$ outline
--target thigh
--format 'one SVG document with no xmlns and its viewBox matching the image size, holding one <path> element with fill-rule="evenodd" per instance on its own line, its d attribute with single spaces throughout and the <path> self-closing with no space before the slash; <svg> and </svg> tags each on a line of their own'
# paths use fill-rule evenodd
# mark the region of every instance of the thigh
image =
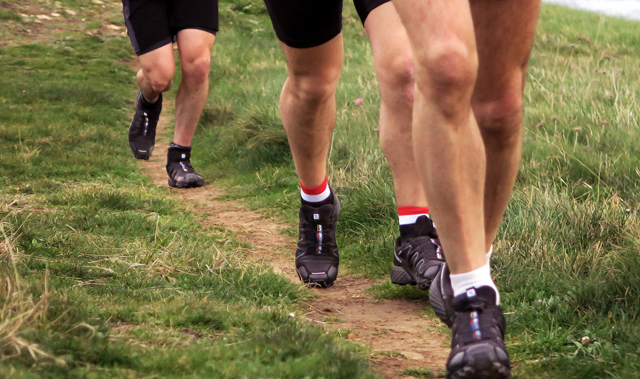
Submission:
<svg viewBox="0 0 640 379">
<path fill-rule="evenodd" d="M 165 0 L 170 2 L 169 11 L 169 17 L 172 34 L 177 35 L 179 31 L 186 29 L 198 29 L 215 35 L 219 29 L 219 14 L 218 9 L 219 7 L 218 0 Z"/>
<path fill-rule="evenodd" d="M 391 0 L 354 0 L 354 5 L 360 18 L 362 23 L 365 24 L 365 23 L 372 11 L 376 9 L 382 5 L 387 3 L 391 3 Z"/>
<path fill-rule="evenodd" d="M 318 46 L 307 48 L 294 48 L 281 43 L 282 47 L 287 63 L 287 67 L 289 78 L 298 79 L 303 78 L 316 79 L 319 81 L 313 81 L 315 84 L 322 83 L 335 87 L 339 78 L 343 60 L 343 44 L 342 35 L 340 32 L 336 37 Z"/>
<path fill-rule="evenodd" d="M 471 4 L 474 23 L 479 62 L 479 70 L 474 95 L 474 100 L 484 102 L 502 98 L 515 90 L 520 97 L 524 85 L 525 71 L 533 43 L 540 6 L 540 0 L 471 0 Z"/>
<path fill-rule="evenodd" d="M 397 60 L 406 61 L 407 66 L 411 66 L 413 58 L 412 54 L 411 47 L 407 33 L 397 12 L 394 5 L 389 1 L 372 10 L 368 15 L 364 23 L 365 29 L 369 37 L 373 52 L 375 65 L 378 72 L 385 67 L 394 66 L 393 62 L 402 63 Z"/>
<path fill-rule="evenodd" d="M 171 43 L 171 34 L 167 12 L 167 2 L 154 0 L 122 0 L 123 4 L 123 11 L 125 22 L 132 45 L 137 55 L 143 55 L 159 48 L 160 47 Z"/>
<path fill-rule="evenodd" d="M 266 5 L 276 34 L 280 41 L 291 48 L 309 48 L 319 46 L 335 38 L 342 31 L 342 0 L 265 0 Z"/>
<path fill-rule="evenodd" d="M 145 74 L 154 77 L 155 75 L 159 75 L 169 77 L 173 77 L 175 69 L 175 62 L 173 48 L 172 44 L 167 44 L 151 51 L 143 54 L 138 57 L 139 62 Z"/>
</svg>

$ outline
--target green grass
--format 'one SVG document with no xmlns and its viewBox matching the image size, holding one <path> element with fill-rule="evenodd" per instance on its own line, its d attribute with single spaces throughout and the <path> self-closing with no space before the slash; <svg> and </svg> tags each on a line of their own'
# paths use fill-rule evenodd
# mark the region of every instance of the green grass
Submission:
<svg viewBox="0 0 640 379">
<path fill-rule="evenodd" d="M 638 166 L 640 153 L 637 112 L 640 83 L 640 23 L 544 5 L 542 12 L 525 91 L 524 125 L 526 130 L 523 159 L 515 190 L 497 241 L 494 267 L 509 325 L 508 345 L 514 361 L 516 377 L 593 378 L 637 378 L 640 367 L 640 279 L 638 206 L 640 199 Z M 195 145 L 194 163 L 208 177 L 228 185 L 232 197 L 245 200 L 250 207 L 295 224 L 297 214 L 298 184 L 277 110 L 279 92 L 286 76 L 285 63 L 264 11 L 258 1 L 224 2 L 221 11 L 221 34 L 214 54 L 210 97 Z M 344 204 L 338 229 L 344 272 L 381 279 L 390 271 L 393 245 L 397 230 L 391 174 L 378 144 L 376 133 L 379 99 L 370 47 L 349 3 L 345 20 L 345 64 L 337 95 L 338 115 L 329 164 L 331 182 Z M 425 294 L 384 284 L 371 290 L 379 297 L 423 298 Z M 578 341 L 586 335 L 594 342 L 585 347 Z M 352 105 L 355 98 L 364 98 L 363 106 Z M 294 236 L 295 228 L 286 231 Z"/>
<path fill-rule="evenodd" d="M 301 302 L 310 299 L 310 292 L 272 272 L 270 267 L 245 263 L 243 258 L 251 247 L 238 241 L 230 230 L 201 226 L 183 204 L 171 198 L 169 191 L 157 187 L 141 173 L 126 143 L 126 131 L 135 94 L 134 73 L 122 63 L 134 59 L 127 38 L 117 35 L 88 35 L 81 29 L 46 29 L 47 33 L 42 39 L 0 48 L 0 65 L 5 73 L 0 80 L 0 378 L 67 378 L 150 377 L 183 378 L 373 378 L 363 349 L 344 341 L 338 333 L 329 333 L 289 314 L 304 314 Z M 111 1 L 103 17 L 114 18 L 118 11 Z M 3 35 L 12 34 L 14 29 L 5 29 Z"/>
<path fill-rule="evenodd" d="M 13 21 L 20 22 L 22 21 L 21 17 L 17 14 L 9 10 L 6 10 L 2 8 L 0 8 L 0 20 L 9 20 Z"/>
</svg>

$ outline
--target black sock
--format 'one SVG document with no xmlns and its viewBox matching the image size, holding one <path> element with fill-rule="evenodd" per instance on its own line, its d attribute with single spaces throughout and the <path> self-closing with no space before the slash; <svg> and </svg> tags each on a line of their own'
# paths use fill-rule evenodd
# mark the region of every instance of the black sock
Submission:
<svg viewBox="0 0 640 379">
<path fill-rule="evenodd" d="M 171 142 L 169 148 L 173 148 L 177 149 L 186 150 L 190 152 L 192 148 L 190 147 L 192 146 L 184 146 L 176 144 L 173 142 Z"/>
</svg>

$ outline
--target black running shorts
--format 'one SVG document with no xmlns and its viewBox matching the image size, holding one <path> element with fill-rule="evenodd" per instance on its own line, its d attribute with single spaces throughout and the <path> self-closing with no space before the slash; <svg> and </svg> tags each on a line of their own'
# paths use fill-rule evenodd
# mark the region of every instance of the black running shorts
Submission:
<svg viewBox="0 0 640 379">
<path fill-rule="evenodd" d="M 307 48 L 322 45 L 337 36 L 342 31 L 342 14 L 343 0 L 265 0 L 276 34 L 281 41 L 288 46 L 295 48 Z M 390 0 L 353 0 L 363 24 L 371 11 Z"/>
<path fill-rule="evenodd" d="M 218 30 L 218 0 L 122 0 L 125 21 L 131 42 L 137 55 L 142 55 L 172 42 L 173 37 L 181 30 L 188 29 L 198 29 L 215 34 Z"/>
</svg>

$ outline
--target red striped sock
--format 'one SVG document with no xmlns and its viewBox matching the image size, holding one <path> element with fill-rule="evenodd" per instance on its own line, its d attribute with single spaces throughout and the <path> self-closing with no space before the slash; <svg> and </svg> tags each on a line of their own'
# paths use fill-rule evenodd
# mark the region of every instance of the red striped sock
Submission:
<svg viewBox="0 0 640 379">
<path fill-rule="evenodd" d="M 419 217 L 423 215 L 429 217 L 429 207 L 406 206 L 398 207 L 399 223 L 401 225 L 405 225 L 414 224 Z"/>
<path fill-rule="evenodd" d="M 327 199 L 330 195 L 330 188 L 328 185 L 328 181 L 326 175 L 325 178 L 321 185 L 314 187 L 305 187 L 300 181 L 301 192 L 301 196 L 304 201 L 311 202 L 320 202 Z"/>
</svg>

